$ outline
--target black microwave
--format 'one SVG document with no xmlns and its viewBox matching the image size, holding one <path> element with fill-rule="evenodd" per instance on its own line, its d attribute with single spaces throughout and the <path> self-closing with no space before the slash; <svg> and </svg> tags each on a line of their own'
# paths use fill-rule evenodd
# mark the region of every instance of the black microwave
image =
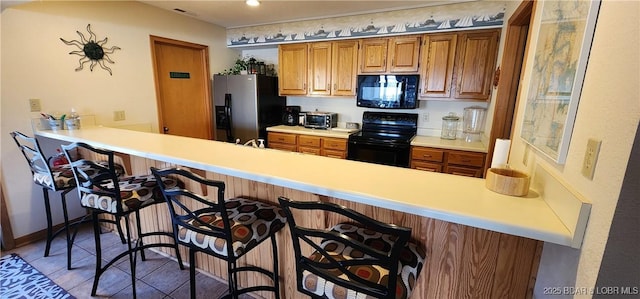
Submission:
<svg viewBox="0 0 640 299">
<path fill-rule="evenodd" d="M 413 109 L 417 108 L 417 103 L 419 79 L 419 75 L 393 75 L 388 74 L 384 75 L 358 75 L 357 88 L 357 106 L 362 107 L 386 109 Z"/>
</svg>

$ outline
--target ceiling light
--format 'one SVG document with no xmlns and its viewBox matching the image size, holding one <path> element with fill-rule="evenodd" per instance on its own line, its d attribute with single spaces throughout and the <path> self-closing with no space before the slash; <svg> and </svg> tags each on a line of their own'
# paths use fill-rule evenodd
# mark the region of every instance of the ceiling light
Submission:
<svg viewBox="0 0 640 299">
<path fill-rule="evenodd" d="M 245 3 L 250 6 L 259 6 L 260 4 L 261 3 L 257 0 L 246 0 Z"/>
</svg>

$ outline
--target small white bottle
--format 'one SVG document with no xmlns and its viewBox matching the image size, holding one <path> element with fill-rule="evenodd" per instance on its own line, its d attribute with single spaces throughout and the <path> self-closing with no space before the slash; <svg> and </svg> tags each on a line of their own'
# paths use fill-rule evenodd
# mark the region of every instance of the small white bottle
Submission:
<svg viewBox="0 0 640 299">
<path fill-rule="evenodd" d="M 70 129 L 79 129 L 80 127 L 80 118 L 75 109 L 76 108 L 71 108 L 71 112 L 68 119 L 67 123 L 67 127 Z"/>
</svg>

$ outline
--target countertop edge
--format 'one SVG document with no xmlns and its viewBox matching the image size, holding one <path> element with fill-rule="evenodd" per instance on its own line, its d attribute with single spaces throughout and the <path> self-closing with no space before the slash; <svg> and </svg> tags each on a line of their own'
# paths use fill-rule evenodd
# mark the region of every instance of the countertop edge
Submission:
<svg viewBox="0 0 640 299">
<path fill-rule="evenodd" d="M 133 139 L 145 138 L 163 145 L 168 144 L 174 146 L 181 141 L 201 146 L 206 145 L 213 148 L 230 146 L 223 143 L 205 143 L 201 141 L 216 142 L 183 137 L 100 127 L 92 127 L 75 131 L 35 131 L 36 135 L 68 142 L 83 141 L 104 148 L 150 159 L 165 161 L 176 164 L 205 170 L 299 190 L 385 208 L 440 220 L 558 244 L 567 246 L 576 247 L 576 233 L 569 229 L 546 203 L 539 198 L 517 199 L 491 193 L 480 186 L 484 181 L 464 180 L 469 178 L 456 178 L 457 176 L 442 177 L 416 171 L 412 172 L 402 169 L 384 168 L 391 172 L 399 172 L 422 180 L 431 178 L 435 181 L 434 185 L 441 181 L 456 183 L 460 181 L 469 182 L 480 194 L 474 200 L 483 202 L 481 206 L 487 210 L 484 216 L 479 212 L 464 213 L 470 209 L 462 202 L 453 202 L 450 208 L 442 210 L 424 203 L 419 206 L 410 202 L 400 202 L 389 197 L 381 197 L 364 192 L 340 187 L 342 182 L 336 183 L 328 179 L 320 185 L 314 184 L 311 179 L 305 178 L 296 180 L 284 173 L 258 166 L 228 167 L 224 165 L 210 164 L 211 158 L 193 159 L 188 158 L 193 154 L 186 151 L 179 156 L 165 153 L 158 149 L 152 150 L 144 147 L 155 146 L 151 144 L 132 146 L 114 135 L 121 137 L 128 135 Z M 352 161 L 281 152 L 276 150 L 250 149 L 243 148 L 235 152 L 254 150 L 263 152 L 252 152 L 262 156 L 267 155 L 288 160 L 295 155 L 305 158 L 294 158 L 298 161 L 308 161 L 311 165 L 319 163 L 337 165 L 356 162 Z M 538 210 L 518 214 L 527 215 L 529 219 L 520 219 L 514 215 L 500 215 L 501 220 L 492 219 L 490 211 L 484 204 L 497 205 L 501 202 L 514 206 L 531 207 Z M 377 170 L 384 166 L 357 164 L 363 168 L 363 173 Z M 92 132 L 95 128 L 100 133 L 115 136 L 93 136 Z M 435 206 L 442 205 L 442 200 L 434 199 Z M 519 223 L 507 223 L 508 218 Z M 550 223 L 537 223 L 541 220 L 545 220 Z M 343 165 L 352 168 L 355 164 Z M 473 203 L 472 199 L 463 201 Z M 314 160 L 321 158 L 331 160 Z"/>
</svg>

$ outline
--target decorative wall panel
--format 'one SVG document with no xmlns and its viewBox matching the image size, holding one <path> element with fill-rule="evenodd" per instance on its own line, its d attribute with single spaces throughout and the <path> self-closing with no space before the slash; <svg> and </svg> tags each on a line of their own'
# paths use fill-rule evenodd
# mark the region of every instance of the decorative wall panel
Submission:
<svg viewBox="0 0 640 299">
<path fill-rule="evenodd" d="M 357 38 L 448 31 L 457 31 L 470 29 L 502 27 L 506 3 L 500 1 L 481 1 L 401 10 L 361 15 L 284 23 L 227 29 L 227 47 L 241 47 L 300 42 Z"/>
</svg>

